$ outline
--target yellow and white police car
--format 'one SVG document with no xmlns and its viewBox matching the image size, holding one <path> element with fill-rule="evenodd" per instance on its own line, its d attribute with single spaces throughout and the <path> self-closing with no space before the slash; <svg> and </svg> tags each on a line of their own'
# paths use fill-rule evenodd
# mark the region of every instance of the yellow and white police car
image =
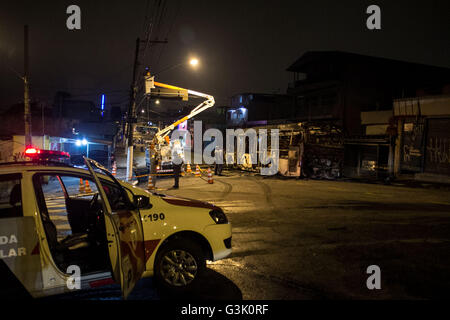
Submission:
<svg viewBox="0 0 450 320">
<path fill-rule="evenodd" d="M 216 206 L 203 202 L 150 193 L 123 181 L 119 181 L 105 169 L 93 160 L 85 158 L 87 169 L 77 168 L 60 163 L 33 161 L 0 164 L 0 297 L 18 298 L 23 296 L 40 297 L 66 293 L 78 289 L 88 289 L 114 283 L 120 283 L 124 299 L 128 296 L 140 278 L 153 276 L 159 286 L 176 291 L 187 291 L 201 276 L 206 267 L 205 261 L 223 259 L 231 253 L 231 226 L 222 210 Z"/>
</svg>

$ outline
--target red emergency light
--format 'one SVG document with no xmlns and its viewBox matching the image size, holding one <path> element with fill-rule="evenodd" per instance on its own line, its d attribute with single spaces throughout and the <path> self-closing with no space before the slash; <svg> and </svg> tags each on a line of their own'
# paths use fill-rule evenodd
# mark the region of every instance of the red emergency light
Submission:
<svg viewBox="0 0 450 320">
<path fill-rule="evenodd" d="M 37 158 L 42 160 L 47 159 L 54 159 L 69 158 L 70 156 L 68 152 L 49 150 L 41 150 L 38 148 L 32 147 L 28 147 L 25 151 L 25 155 L 32 158 Z"/>
<path fill-rule="evenodd" d="M 41 150 L 37 148 L 31 147 L 30 147 L 25 150 L 25 154 L 31 156 L 36 155 L 41 153 Z"/>
</svg>

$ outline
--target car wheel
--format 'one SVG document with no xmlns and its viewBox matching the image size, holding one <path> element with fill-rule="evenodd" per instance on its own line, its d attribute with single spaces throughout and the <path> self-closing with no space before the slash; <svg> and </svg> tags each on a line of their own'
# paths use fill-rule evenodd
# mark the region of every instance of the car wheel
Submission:
<svg viewBox="0 0 450 320">
<path fill-rule="evenodd" d="M 202 275 L 206 267 L 205 258 L 201 247 L 196 243 L 190 240 L 173 240 L 163 247 L 157 255 L 155 262 L 155 276 L 156 284 L 161 288 L 180 293 L 190 290 Z"/>
</svg>

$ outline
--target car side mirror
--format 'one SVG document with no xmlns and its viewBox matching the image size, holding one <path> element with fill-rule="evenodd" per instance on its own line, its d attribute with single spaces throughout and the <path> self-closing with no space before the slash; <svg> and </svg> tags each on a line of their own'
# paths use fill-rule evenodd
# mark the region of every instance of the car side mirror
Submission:
<svg viewBox="0 0 450 320">
<path fill-rule="evenodd" d="M 134 195 L 134 203 L 137 208 L 142 209 L 148 209 L 152 208 L 152 204 L 150 202 L 150 198 L 142 195 Z"/>
</svg>

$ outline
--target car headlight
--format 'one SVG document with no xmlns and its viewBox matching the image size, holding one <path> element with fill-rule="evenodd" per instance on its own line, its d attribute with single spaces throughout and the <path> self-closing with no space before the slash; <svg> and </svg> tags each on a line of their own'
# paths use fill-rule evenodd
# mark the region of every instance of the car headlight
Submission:
<svg viewBox="0 0 450 320">
<path fill-rule="evenodd" d="M 220 210 L 215 209 L 211 211 L 210 210 L 209 214 L 216 224 L 227 224 L 228 222 L 228 220 L 224 212 Z"/>
</svg>

